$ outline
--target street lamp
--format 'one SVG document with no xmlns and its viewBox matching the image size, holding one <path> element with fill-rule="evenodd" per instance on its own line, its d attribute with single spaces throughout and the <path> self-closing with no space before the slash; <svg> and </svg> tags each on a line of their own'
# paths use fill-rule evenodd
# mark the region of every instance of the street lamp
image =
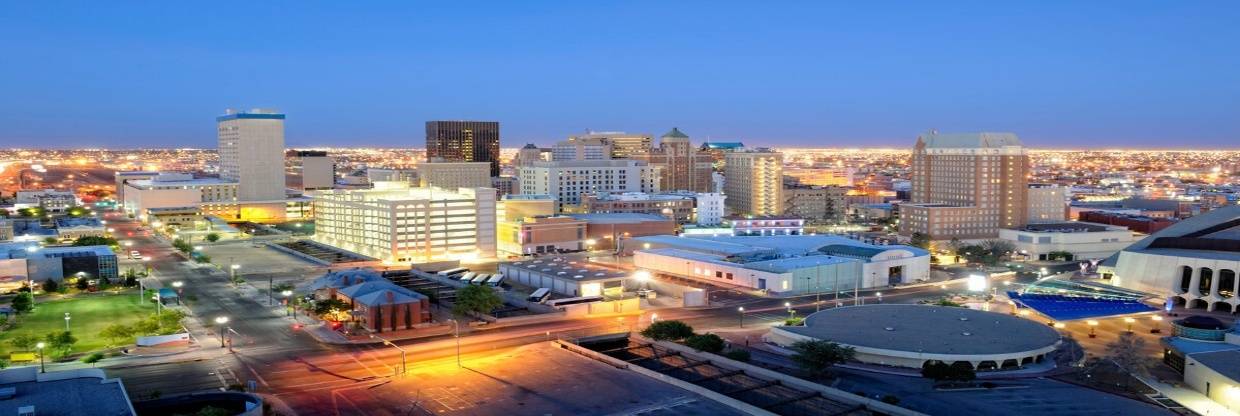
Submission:
<svg viewBox="0 0 1240 416">
<path fill-rule="evenodd" d="M 39 352 L 40 362 L 40 373 L 46 373 L 45 369 L 44 356 L 43 352 L 46 345 L 44 342 L 39 342 L 35 345 Z"/>
<path fill-rule="evenodd" d="M 1164 318 L 1161 316 L 1155 315 L 1150 318 L 1155 322 L 1154 326 L 1155 326 L 1151 331 L 1151 333 L 1161 333 L 1161 322 Z"/>
<path fill-rule="evenodd" d="M 785 306 L 788 311 L 790 315 L 790 319 L 794 319 L 795 317 L 795 310 L 791 307 L 791 303 L 789 302 L 785 302 Z"/>
<path fill-rule="evenodd" d="M 241 267 L 239 264 L 234 264 L 230 265 L 230 277 L 234 282 L 235 284 L 237 270 Z"/>
<path fill-rule="evenodd" d="M 230 319 L 226 316 L 220 316 L 213 319 L 218 326 L 220 341 L 221 348 L 225 348 L 225 333 L 226 327 L 224 326 Z"/>
<path fill-rule="evenodd" d="M 460 355 L 460 337 L 459 330 L 460 328 L 458 319 L 453 318 L 449 320 L 452 321 L 454 325 L 454 337 L 456 340 L 456 359 L 458 368 L 462 367 Z"/>
<path fill-rule="evenodd" d="M 651 275 L 648 271 L 640 270 L 636 272 L 631 276 L 639 282 L 639 289 L 645 289 L 645 283 L 651 279 Z"/>
<path fill-rule="evenodd" d="M 291 311 L 290 298 L 293 293 L 291 290 L 283 290 L 281 293 L 285 300 L 286 312 L 287 312 L 286 316 L 291 316 Z"/>
<path fill-rule="evenodd" d="M 882 302 L 882 292 L 876 292 L 877 300 L 877 302 L 881 304 Z"/>
<path fill-rule="evenodd" d="M 70 330 L 69 325 L 71 318 L 70 313 L 65 311 L 64 316 L 66 332 Z"/>
<path fill-rule="evenodd" d="M 384 345 L 390 346 L 396 349 L 400 352 L 401 356 L 401 362 L 400 375 L 403 375 L 407 373 L 406 358 L 406 350 L 390 341 L 378 335 L 372 334 L 369 337 L 374 338 L 381 340 Z"/>
<path fill-rule="evenodd" d="M 152 297 L 152 300 L 154 300 L 157 306 L 157 316 L 160 316 L 162 311 L 162 302 L 159 295 L 158 290 L 156 290 Z"/>
<path fill-rule="evenodd" d="M 1135 324 L 1135 319 L 1134 319 L 1130 317 L 1127 317 L 1123 319 L 1126 324 L 1127 328 L 1127 332 L 1131 333 L 1132 332 L 1132 326 L 1134 322 Z"/>
<path fill-rule="evenodd" d="M 1096 336 L 1096 327 L 1099 323 L 1095 320 L 1088 320 L 1087 323 L 1090 329 L 1089 335 L 1087 335 L 1091 338 L 1095 338 Z"/>
<path fill-rule="evenodd" d="M 744 321 L 744 312 L 745 310 L 743 306 L 739 307 L 738 306 L 740 328 L 741 326 L 743 329 Z"/>
</svg>

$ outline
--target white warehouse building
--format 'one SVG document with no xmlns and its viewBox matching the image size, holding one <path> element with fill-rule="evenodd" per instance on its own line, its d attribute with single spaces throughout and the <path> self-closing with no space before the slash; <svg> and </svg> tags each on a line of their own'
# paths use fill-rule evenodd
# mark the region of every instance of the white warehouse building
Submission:
<svg viewBox="0 0 1240 416">
<path fill-rule="evenodd" d="M 776 296 L 823 292 L 850 291 L 856 288 L 881 288 L 929 278 L 930 255 L 925 249 L 900 245 L 873 245 L 842 237 L 822 235 L 758 236 L 678 236 L 662 235 L 633 238 L 625 243 L 636 247 L 634 263 L 638 268 L 671 275 L 696 279 L 712 283 L 739 286 L 767 291 Z"/>
</svg>

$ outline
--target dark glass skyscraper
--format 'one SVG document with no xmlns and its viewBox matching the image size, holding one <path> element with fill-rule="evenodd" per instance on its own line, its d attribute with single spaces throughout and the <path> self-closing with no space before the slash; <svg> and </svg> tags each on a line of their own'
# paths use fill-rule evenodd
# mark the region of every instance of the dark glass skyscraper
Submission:
<svg viewBox="0 0 1240 416">
<path fill-rule="evenodd" d="M 428 161 L 438 157 L 449 162 L 491 162 L 491 177 L 499 176 L 499 123 L 482 121 L 427 121 L 426 126 L 426 143 Z"/>
</svg>

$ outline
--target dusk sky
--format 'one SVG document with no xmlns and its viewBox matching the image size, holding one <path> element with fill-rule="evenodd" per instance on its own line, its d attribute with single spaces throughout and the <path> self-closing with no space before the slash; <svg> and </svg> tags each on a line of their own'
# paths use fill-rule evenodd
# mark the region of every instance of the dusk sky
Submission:
<svg viewBox="0 0 1240 416">
<path fill-rule="evenodd" d="M 286 112 L 288 145 L 422 147 L 426 119 L 468 119 L 500 121 L 503 147 L 550 143 L 586 129 L 662 133 L 676 125 L 696 140 L 740 140 L 752 145 L 838 147 L 910 147 L 920 132 L 1011 131 L 1032 148 L 1240 148 L 1240 2 L 1174 1 L 882 2 L 634 2 L 193 2 L 35 2 L 5 2 L 0 11 L 0 147 L 215 147 L 215 118 L 227 108 L 273 107 Z"/>
</svg>

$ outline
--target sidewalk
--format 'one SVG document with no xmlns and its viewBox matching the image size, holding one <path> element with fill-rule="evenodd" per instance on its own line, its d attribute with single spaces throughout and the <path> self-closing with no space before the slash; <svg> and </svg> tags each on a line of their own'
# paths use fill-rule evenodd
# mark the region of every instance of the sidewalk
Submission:
<svg viewBox="0 0 1240 416">
<path fill-rule="evenodd" d="M 1180 387 L 1164 383 L 1145 376 L 1133 376 L 1139 380 L 1168 398 L 1200 415 L 1219 416 L 1235 416 L 1240 414 L 1232 411 L 1194 390 L 1184 387 Z"/>
</svg>

